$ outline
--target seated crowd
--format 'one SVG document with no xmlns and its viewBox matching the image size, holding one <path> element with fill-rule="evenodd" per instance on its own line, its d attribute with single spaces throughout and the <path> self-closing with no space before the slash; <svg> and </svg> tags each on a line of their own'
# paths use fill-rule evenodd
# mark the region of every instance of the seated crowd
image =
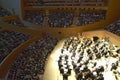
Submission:
<svg viewBox="0 0 120 80">
<path fill-rule="evenodd" d="M 80 1 L 85 3 L 80 5 L 82 6 L 107 6 L 108 4 L 108 0 L 80 0 Z M 94 2 L 90 4 L 89 2 Z M 99 2 L 100 2 L 100 3 L 99 4 Z"/>
<path fill-rule="evenodd" d="M 100 21 L 101 20 L 105 20 L 106 15 L 106 11 L 102 11 L 98 12 L 83 12 L 79 13 L 79 16 L 76 24 L 77 26 L 81 26 L 84 25 L 89 24 Z"/>
<path fill-rule="evenodd" d="M 44 20 L 44 12 L 29 12 L 29 10 L 26 14 L 26 20 L 32 23 L 37 24 L 43 24 Z"/>
<path fill-rule="evenodd" d="M 120 36 L 120 20 L 117 21 L 107 26 L 105 29 L 111 32 Z"/>
<path fill-rule="evenodd" d="M 71 76 L 71 71 L 73 70 L 75 73 L 76 80 L 119 80 L 120 78 L 120 61 L 119 63 L 120 55 L 120 48 L 117 46 L 116 46 L 109 41 L 109 38 L 104 37 L 106 38 L 100 39 L 99 37 L 95 36 L 93 38 L 81 37 L 83 38 L 72 37 L 68 38 L 64 43 L 62 50 L 61 48 L 61 53 L 59 57 L 58 63 L 60 74 L 62 74 L 63 78 L 63 80 L 68 80 L 68 77 Z M 109 77 L 108 75 L 109 73 Z"/>
<path fill-rule="evenodd" d="M 58 41 L 57 39 L 49 36 L 45 36 L 39 40 L 34 42 L 26 49 L 21 53 L 20 54 L 19 56 L 13 65 L 9 72 L 8 80 L 42 80 L 41 78 L 41 74 L 42 76 L 44 72 L 45 63 L 47 60 L 47 58 L 51 52 L 54 48 Z"/>
<path fill-rule="evenodd" d="M 74 15 L 76 15 L 70 12 L 51 12 L 47 18 L 45 18 L 45 13 L 43 12 L 26 12 L 26 20 L 32 23 L 37 24 L 48 24 L 49 27 L 59 27 L 64 28 L 72 26 L 72 25 L 81 26 L 88 24 L 93 24 L 91 23 L 102 21 L 100 20 L 105 20 L 106 16 L 106 10 L 102 10 L 96 11 L 96 10 L 92 12 L 89 12 L 85 10 L 83 11 L 81 11 L 78 16 L 77 15 L 75 19 Z M 49 22 L 44 22 L 44 21 L 48 21 Z M 47 20 L 44 20 L 45 19 Z"/>
<path fill-rule="evenodd" d="M 52 27 L 70 27 L 68 26 L 72 25 L 73 21 L 73 14 L 72 13 L 60 12 L 55 12 L 51 14 L 50 15 L 48 21 L 49 26 Z"/>
<path fill-rule="evenodd" d="M 35 1 L 25 2 L 25 6 L 44 6 L 44 1 L 42 0 L 33 0 Z"/>
<path fill-rule="evenodd" d="M 20 32 L 14 31 L 4 31 L 0 32 L 0 63 L 2 63 L 2 62 L 6 57 L 8 55 L 16 48 L 21 44 L 27 40 L 28 40 L 30 36 Z"/>
<path fill-rule="evenodd" d="M 108 2 L 108 0 L 56 0 L 58 1 L 54 0 L 37 0 L 33 1 L 27 2 L 24 4 L 27 6 L 106 6 Z M 88 3 L 87 4 L 87 2 L 88 2 Z M 91 2 L 91 3 L 90 4 L 90 2 Z M 93 3 L 92 4 L 92 2 L 93 2 Z M 96 2 L 96 3 L 95 4 L 95 2 Z M 100 2 L 100 3 L 99 4 L 99 2 Z M 65 5 L 65 3 L 66 3 L 66 4 Z M 68 3 L 70 4 L 67 4 Z M 85 3 L 85 4 L 84 5 L 84 3 Z"/>
<path fill-rule="evenodd" d="M 19 20 L 20 21 L 12 20 L 8 20 L 10 21 L 6 21 L 6 23 L 10 24 L 21 27 L 24 27 L 24 24 Z"/>
<path fill-rule="evenodd" d="M 8 10 L 3 8 L 4 7 L 0 7 L 0 17 L 8 16 L 12 15 L 11 14 Z"/>
</svg>

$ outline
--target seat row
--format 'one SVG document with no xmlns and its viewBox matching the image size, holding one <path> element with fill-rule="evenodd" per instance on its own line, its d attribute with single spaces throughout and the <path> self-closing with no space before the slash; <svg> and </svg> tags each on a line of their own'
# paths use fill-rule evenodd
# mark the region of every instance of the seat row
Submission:
<svg viewBox="0 0 120 80">
<path fill-rule="evenodd" d="M 71 1 L 67 0 L 37 0 L 33 1 L 25 2 L 25 6 L 90 6 L 90 5 L 93 6 L 106 6 L 108 4 L 108 0 L 69 0 Z M 91 4 L 92 4 L 93 5 L 91 5 Z"/>
<path fill-rule="evenodd" d="M 57 39 L 47 35 L 47 36 L 42 37 L 40 40 L 34 42 L 27 48 L 21 53 L 20 54 L 15 62 L 15 64 L 14 62 L 9 72 L 8 80 L 40 80 L 40 75 L 43 75 L 44 71 L 45 63 L 47 61 L 47 57 L 49 56 L 51 52 L 54 48 L 58 41 Z"/>
<path fill-rule="evenodd" d="M 1 32 L 0 33 L 0 62 L 1 64 L 3 60 L 16 48 L 21 44 L 26 41 L 30 38 L 30 35 L 28 35 L 24 33 L 16 31 L 3 31 Z"/>
<path fill-rule="evenodd" d="M 73 14 L 74 13 L 68 12 L 55 12 L 51 13 L 46 17 L 48 18 L 45 18 L 46 16 L 44 12 L 31 12 L 33 11 L 29 12 L 31 11 L 26 12 L 26 20 L 32 23 L 37 24 L 46 24 L 50 27 L 64 27 L 64 28 L 74 25 L 78 26 L 82 26 L 87 24 L 91 24 L 95 22 L 102 21 L 100 20 L 105 20 L 106 16 L 106 11 L 104 10 L 102 10 L 98 12 L 95 11 L 91 12 L 84 11 L 86 12 L 80 12 L 78 16 L 75 17 Z M 45 21 L 47 22 L 44 22 Z"/>
<path fill-rule="evenodd" d="M 105 28 L 106 30 L 111 32 L 115 34 L 120 36 L 120 19 L 110 24 Z"/>
</svg>

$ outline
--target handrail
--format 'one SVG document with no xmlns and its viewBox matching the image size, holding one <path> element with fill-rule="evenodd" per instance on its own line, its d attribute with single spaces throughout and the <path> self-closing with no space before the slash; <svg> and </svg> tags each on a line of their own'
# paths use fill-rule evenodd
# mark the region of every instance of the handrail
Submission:
<svg viewBox="0 0 120 80">
<path fill-rule="evenodd" d="M 41 30 L 36 30 L 23 27 L 19 27 L 9 24 L 4 23 L 6 22 L 0 22 L 1 25 L 2 23 L 3 27 L 2 29 L 7 30 L 17 31 L 27 33 L 25 34 L 35 35 L 41 33 Z"/>
</svg>

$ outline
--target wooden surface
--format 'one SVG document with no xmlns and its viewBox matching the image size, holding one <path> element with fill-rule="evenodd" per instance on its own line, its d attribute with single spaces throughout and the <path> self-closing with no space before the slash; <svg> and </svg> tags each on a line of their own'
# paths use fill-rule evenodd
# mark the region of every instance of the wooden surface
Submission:
<svg viewBox="0 0 120 80">
<path fill-rule="evenodd" d="M 43 80 L 63 80 L 62 74 L 60 74 L 59 67 L 58 66 L 58 62 L 57 62 L 61 53 L 61 49 L 64 43 L 64 40 L 66 39 L 64 39 L 60 41 L 54 49 L 51 54 L 48 58 L 46 63 L 45 70 L 43 78 Z M 120 37 L 113 34 L 104 30 L 101 30 L 97 31 L 92 31 L 84 32 L 83 31 L 82 36 L 85 36 L 91 38 L 94 36 L 97 36 L 101 38 L 108 37 L 109 37 L 110 41 L 114 44 L 120 47 Z M 68 80 L 77 80 L 75 78 L 75 74 L 73 70 L 71 74 L 68 78 Z"/>
</svg>

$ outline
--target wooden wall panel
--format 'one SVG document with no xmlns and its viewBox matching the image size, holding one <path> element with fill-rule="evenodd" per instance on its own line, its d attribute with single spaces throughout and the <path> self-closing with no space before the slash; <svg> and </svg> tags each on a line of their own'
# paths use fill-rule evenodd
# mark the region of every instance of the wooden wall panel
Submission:
<svg viewBox="0 0 120 80">
<path fill-rule="evenodd" d="M 109 22 L 113 22 L 119 19 L 120 19 L 120 0 L 109 0 L 109 6 L 107 14 L 107 19 Z"/>
</svg>

